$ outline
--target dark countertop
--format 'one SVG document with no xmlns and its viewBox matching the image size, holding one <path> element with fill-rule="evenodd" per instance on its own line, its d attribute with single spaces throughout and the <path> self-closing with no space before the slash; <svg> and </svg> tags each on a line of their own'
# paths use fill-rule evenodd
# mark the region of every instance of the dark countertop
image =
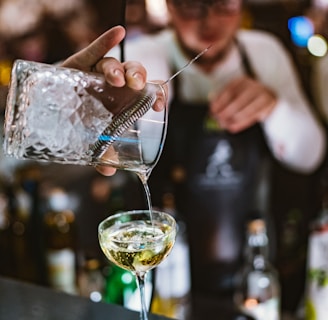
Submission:
<svg viewBox="0 0 328 320">
<path fill-rule="evenodd" d="M 48 288 L 0 277 L 0 320 L 121 320 L 139 320 L 139 313 L 128 310 L 118 305 L 93 302 L 89 299 L 58 292 Z M 160 316 L 149 314 L 149 320 L 164 320 L 169 318 Z"/>
</svg>

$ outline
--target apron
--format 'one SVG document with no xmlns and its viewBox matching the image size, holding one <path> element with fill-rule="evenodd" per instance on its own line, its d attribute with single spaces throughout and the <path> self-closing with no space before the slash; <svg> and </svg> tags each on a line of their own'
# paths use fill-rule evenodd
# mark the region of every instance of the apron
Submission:
<svg viewBox="0 0 328 320">
<path fill-rule="evenodd" d="M 245 224 L 254 212 L 258 210 L 256 202 L 259 182 L 262 178 L 260 169 L 264 161 L 266 147 L 260 125 L 255 125 L 237 134 L 232 134 L 216 127 L 214 123 L 208 116 L 208 105 L 188 104 L 179 101 L 178 83 L 176 80 L 174 99 L 170 107 L 167 135 L 161 158 L 151 174 L 149 182 L 154 204 L 161 207 L 161 198 L 164 193 L 169 192 L 175 195 L 177 210 L 185 221 L 190 245 L 192 291 L 196 292 L 220 294 L 233 291 L 233 279 L 235 272 L 239 267 L 243 255 Z M 238 44 L 245 71 L 249 75 L 254 76 L 253 72 L 243 48 Z"/>
</svg>

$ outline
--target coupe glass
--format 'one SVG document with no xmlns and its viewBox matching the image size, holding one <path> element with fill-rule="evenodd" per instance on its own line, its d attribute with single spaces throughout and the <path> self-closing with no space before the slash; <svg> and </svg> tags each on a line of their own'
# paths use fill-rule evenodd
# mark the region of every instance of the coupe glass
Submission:
<svg viewBox="0 0 328 320">
<path fill-rule="evenodd" d="M 110 216 L 100 223 L 98 228 L 99 240 L 102 250 L 108 259 L 115 264 L 122 268 L 130 271 L 135 275 L 140 293 L 141 303 L 140 320 L 147 320 L 147 309 L 145 299 L 145 277 L 147 272 L 161 263 L 169 254 L 174 244 L 176 236 L 176 222 L 172 216 L 163 212 L 152 210 L 139 210 L 137 211 L 130 211 L 118 213 Z"/>
<path fill-rule="evenodd" d="M 131 89 L 127 86 L 120 88 L 110 86 L 100 74 L 84 72 L 78 70 L 40 63 L 22 60 L 16 60 L 12 70 L 11 78 L 5 116 L 4 145 L 5 154 L 21 159 L 27 159 L 70 164 L 91 165 L 105 165 L 133 171 L 147 177 L 156 163 L 161 153 L 166 133 L 167 123 L 167 108 L 159 112 L 153 110 L 152 106 L 159 96 L 166 102 L 167 98 L 163 85 L 156 83 L 147 83 L 144 89 L 140 91 Z"/>
</svg>

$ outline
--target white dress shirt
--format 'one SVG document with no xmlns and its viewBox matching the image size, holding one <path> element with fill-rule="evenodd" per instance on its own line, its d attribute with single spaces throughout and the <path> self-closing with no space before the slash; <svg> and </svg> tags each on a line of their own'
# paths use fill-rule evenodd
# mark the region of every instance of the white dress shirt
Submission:
<svg viewBox="0 0 328 320">
<path fill-rule="evenodd" d="M 308 173 L 316 169 L 323 159 L 326 146 L 325 132 L 317 120 L 307 99 L 300 85 L 299 79 L 289 53 L 273 35 L 261 31 L 247 30 L 240 30 L 236 36 L 244 47 L 252 67 L 258 79 L 274 91 L 278 98 L 278 102 L 274 110 L 262 123 L 267 142 L 274 156 L 284 165 L 300 172 Z M 145 35 L 126 42 L 125 47 L 126 60 L 133 60 L 141 62 L 146 68 L 149 80 L 165 80 L 169 78 L 173 69 L 177 70 L 187 64 L 188 60 L 183 54 L 178 45 L 173 31 L 168 29 L 156 35 Z M 206 102 L 211 92 L 222 90 L 226 84 L 234 78 L 245 73 L 242 61 L 237 47 L 235 47 L 224 62 L 210 73 L 205 73 L 194 64 L 185 69 L 179 76 L 181 100 L 197 102 Z M 114 56 L 119 57 L 119 48 L 117 47 L 108 52 L 108 56 Z"/>
</svg>

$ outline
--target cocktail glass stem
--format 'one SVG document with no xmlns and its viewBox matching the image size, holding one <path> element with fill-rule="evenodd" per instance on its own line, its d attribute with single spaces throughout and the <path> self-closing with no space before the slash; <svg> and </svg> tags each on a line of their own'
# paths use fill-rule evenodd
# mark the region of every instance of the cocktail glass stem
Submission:
<svg viewBox="0 0 328 320">
<path fill-rule="evenodd" d="M 141 304 L 140 316 L 140 320 L 148 320 L 146 303 L 145 294 L 145 283 L 146 273 L 138 273 L 134 276 L 136 276 L 136 279 L 140 294 Z"/>
</svg>

